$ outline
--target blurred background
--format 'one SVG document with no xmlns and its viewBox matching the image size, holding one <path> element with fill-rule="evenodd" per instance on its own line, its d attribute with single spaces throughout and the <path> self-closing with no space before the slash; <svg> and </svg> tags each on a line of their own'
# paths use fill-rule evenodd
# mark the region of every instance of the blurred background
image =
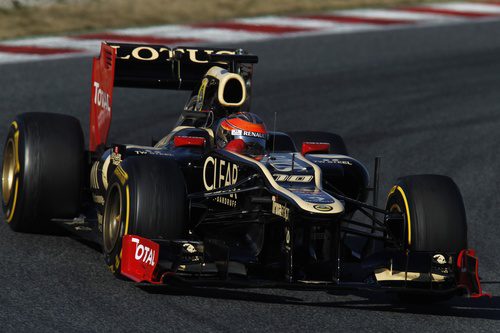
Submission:
<svg viewBox="0 0 500 333">
<path fill-rule="evenodd" d="M 441 2 L 450 1 L 428 0 L 414 1 L 406 0 L 256 0 L 127 0 L 0 0 L 0 39 L 7 39 L 34 35 L 61 34 L 69 32 L 82 32 L 113 28 L 156 25 L 160 24 L 206 22 L 238 17 L 245 17 L 272 14 L 289 14 L 313 12 L 322 12 L 329 10 L 371 6 L 379 7 Z"/>
</svg>

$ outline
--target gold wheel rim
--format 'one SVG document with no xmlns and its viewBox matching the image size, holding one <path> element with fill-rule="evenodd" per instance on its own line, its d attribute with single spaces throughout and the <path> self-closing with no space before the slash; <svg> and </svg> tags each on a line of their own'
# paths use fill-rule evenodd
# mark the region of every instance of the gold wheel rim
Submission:
<svg viewBox="0 0 500 333">
<path fill-rule="evenodd" d="M 15 147 L 14 142 L 11 138 L 7 143 L 4 153 L 3 159 L 2 174 L 2 193 L 4 204 L 8 204 L 10 199 L 12 196 L 14 190 L 15 176 L 16 166 L 15 151 Z"/>
<path fill-rule="evenodd" d="M 112 186 L 110 190 L 110 194 L 107 200 L 106 205 L 103 224 L 103 242 L 104 248 L 107 253 L 110 253 L 114 248 L 120 235 L 121 228 L 122 222 L 121 214 L 122 208 L 122 201 L 121 190 L 119 186 L 115 182 Z"/>
</svg>

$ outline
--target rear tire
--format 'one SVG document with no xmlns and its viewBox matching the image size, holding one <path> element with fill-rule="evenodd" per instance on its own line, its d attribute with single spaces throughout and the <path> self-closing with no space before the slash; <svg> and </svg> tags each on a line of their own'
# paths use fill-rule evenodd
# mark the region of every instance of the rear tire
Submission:
<svg viewBox="0 0 500 333">
<path fill-rule="evenodd" d="M 122 239 L 124 235 L 131 234 L 151 239 L 178 239 L 185 238 L 187 231 L 187 210 L 186 187 L 183 174 L 175 161 L 151 156 L 143 156 L 139 157 L 130 157 L 125 160 L 116 168 L 107 191 L 103 221 L 102 235 L 103 239 L 103 250 L 106 264 L 115 275 L 120 275 Z"/>
<path fill-rule="evenodd" d="M 79 121 L 75 118 L 67 115 L 44 113 L 26 113 L 18 116 L 10 126 L 3 154 L 2 175 L 2 203 L 5 219 L 13 230 L 25 232 L 38 232 L 43 230 L 45 223 L 52 218 L 71 218 L 77 216 L 80 210 L 80 205 L 84 165 L 84 145 L 83 134 Z"/>
<path fill-rule="evenodd" d="M 297 151 L 301 151 L 303 141 L 304 142 L 322 142 L 330 144 L 330 153 L 333 154 L 348 155 L 347 148 L 343 139 L 340 135 L 328 132 L 314 131 L 296 131 L 287 133 L 291 137 L 295 144 Z"/>
</svg>

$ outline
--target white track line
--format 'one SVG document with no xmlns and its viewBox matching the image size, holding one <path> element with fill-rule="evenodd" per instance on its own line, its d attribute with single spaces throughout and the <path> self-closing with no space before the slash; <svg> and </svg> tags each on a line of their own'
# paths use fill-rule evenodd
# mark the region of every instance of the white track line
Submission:
<svg viewBox="0 0 500 333">
<path fill-rule="evenodd" d="M 368 24 L 354 24 L 333 22 L 322 20 L 292 17 L 266 16 L 265 17 L 249 18 L 239 19 L 235 21 L 248 24 L 263 25 L 283 26 L 304 28 L 317 29 L 325 29 L 332 30 L 330 29 L 355 30 L 362 29 L 368 27 L 373 26 Z"/>
<path fill-rule="evenodd" d="M 349 16 L 365 18 L 382 19 L 394 20 L 423 21 L 433 21 L 437 22 L 446 21 L 461 20 L 461 18 L 456 18 L 445 15 L 422 13 L 418 13 L 406 11 L 403 9 L 355 9 L 353 10 L 346 10 L 331 12 L 331 14 L 342 16 Z"/>
<path fill-rule="evenodd" d="M 27 46 L 42 47 L 58 49 L 58 48 L 71 49 L 86 51 L 98 51 L 100 47 L 102 41 L 98 40 L 75 39 L 68 37 L 41 37 L 43 38 L 28 39 L 24 39 L 8 41 L 1 43 L 1 45 L 14 46 Z"/>
<path fill-rule="evenodd" d="M 164 26 L 160 26 L 141 28 L 135 28 L 115 30 L 111 30 L 110 32 L 122 35 L 138 36 L 143 35 L 167 38 L 195 38 L 209 41 L 220 42 L 255 40 L 267 39 L 275 35 L 264 33 L 257 33 L 218 28 L 200 28 L 177 25 L 166 25 Z"/>
<path fill-rule="evenodd" d="M 466 12 L 482 14 L 482 13 L 487 14 L 500 14 L 500 5 L 495 5 L 484 3 L 444 3 L 442 4 L 438 4 L 424 5 L 424 7 L 449 10 L 461 12 Z"/>
<path fill-rule="evenodd" d="M 29 62 L 43 60 L 48 59 L 48 56 L 35 55 L 21 54 L 14 54 L 10 53 L 0 52 L 0 64 L 16 63 L 25 62 Z"/>
</svg>

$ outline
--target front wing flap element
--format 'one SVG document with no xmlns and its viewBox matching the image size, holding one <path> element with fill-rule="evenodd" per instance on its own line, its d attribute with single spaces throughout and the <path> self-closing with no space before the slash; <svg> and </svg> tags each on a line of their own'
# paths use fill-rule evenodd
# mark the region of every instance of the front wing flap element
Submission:
<svg viewBox="0 0 500 333">
<path fill-rule="evenodd" d="M 142 237 L 133 235 L 124 235 L 122 241 L 122 249 L 121 274 L 136 282 L 149 282 L 154 284 L 158 284 L 162 282 L 158 279 L 158 265 L 159 251 L 160 247 L 158 243 Z"/>
<path fill-rule="evenodd" d="M 478 264 L 479 262 L 474 249 L 464 249 L 459 253 L 457 261 L 458 274 L 457 285 L 462 288 L 466 289 L 471 298 L 490 297 L 491 299 L 491 294 L 487 293 L 484 293 L 482 289 L 478 272 Z"/>
</svg>

